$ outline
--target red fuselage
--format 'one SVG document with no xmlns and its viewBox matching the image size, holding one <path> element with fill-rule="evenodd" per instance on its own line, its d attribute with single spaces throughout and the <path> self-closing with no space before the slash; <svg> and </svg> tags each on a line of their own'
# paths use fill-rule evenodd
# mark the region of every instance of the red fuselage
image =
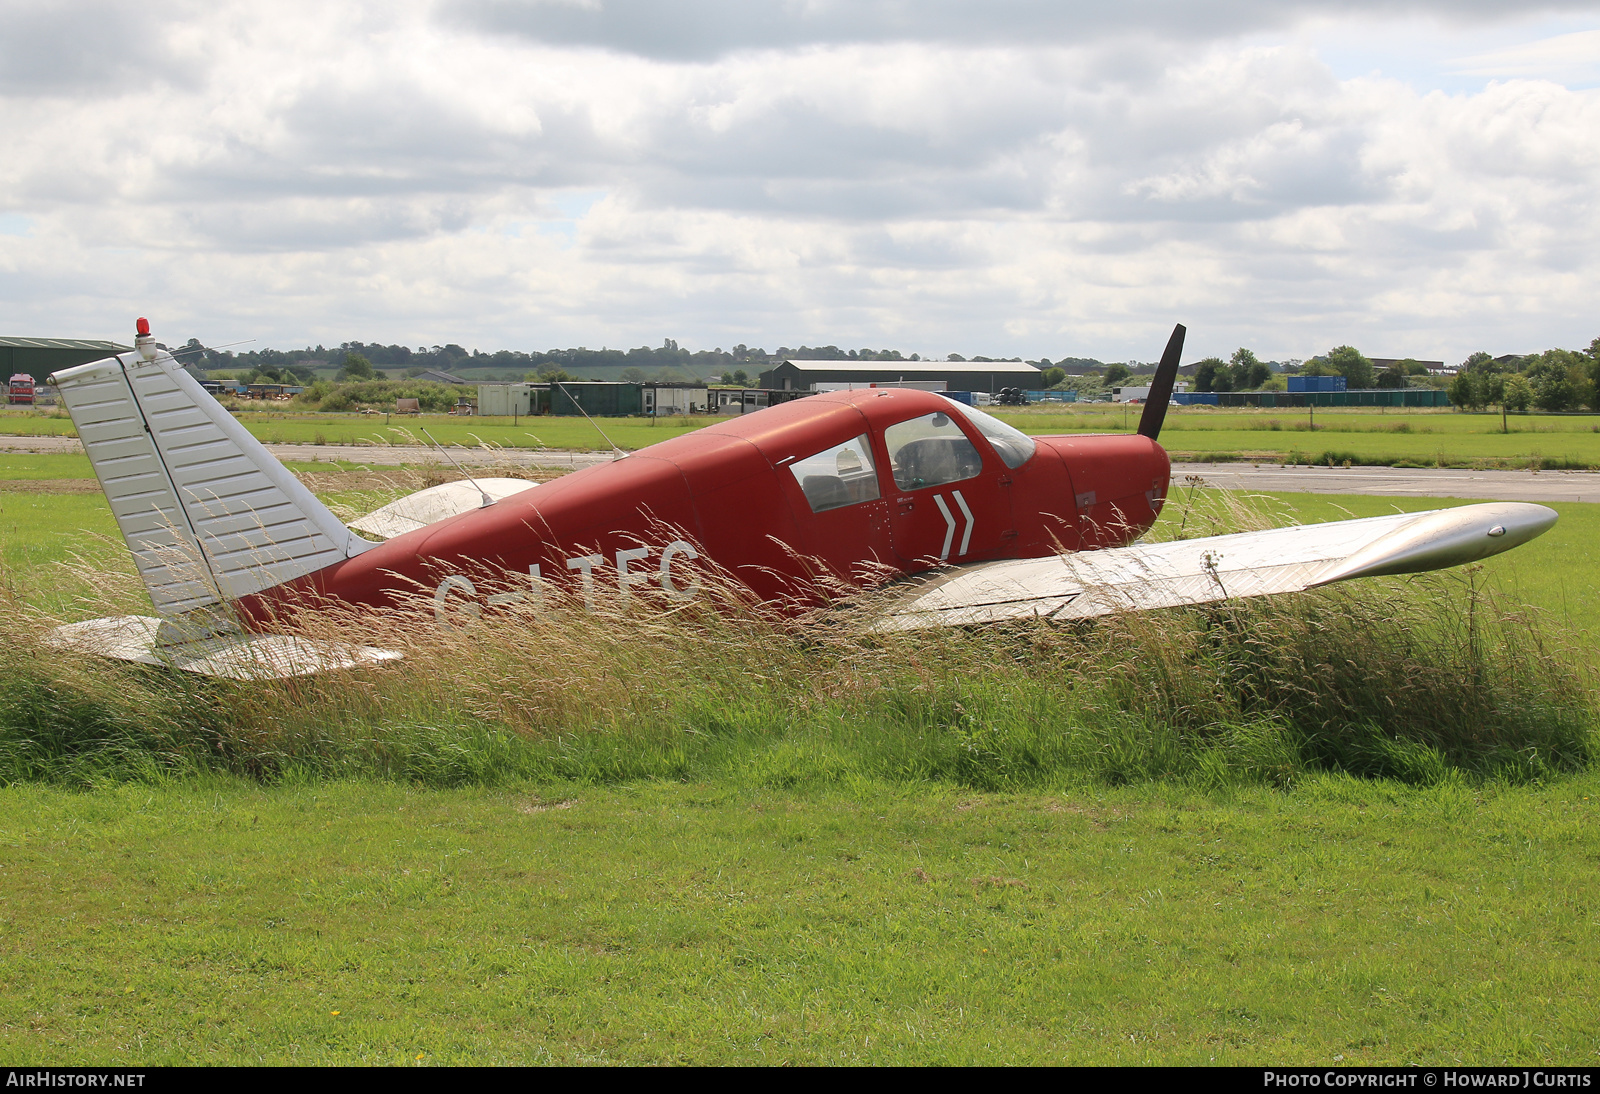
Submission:
<svg viewBox="0 0 1600 1094">
<path fill-rule="evenodd" d="M 1166 496 L 1170 462 L 1160 445 L 1141 435 L 1037 436 L 1032 453 L 1012 468 L 969 416 L 941 395 L 899 388 L 819 394 L 723 422 L 552 481 L 469 513 L 396 537 L 343 563 L 241 601 L 243 615 L 264 622 L 294 597 L 308 592 L 353 604 L 385 606 L 431 591 L 442 615 L 504 602 L 518 582 L 533 593 L 561 584 L 592 601 L 655 588 L 669 596 L 691 595 L 705 562 L 738 579 L 762 599 L 816 601 L 819 576 L 858 585 L 953 564 L 1123 545 L 1150 528 Z M 932 471 L 910 467 L 917 452 Z M 921 424 L 920 440 L 904 441 Z"/>
</svg>

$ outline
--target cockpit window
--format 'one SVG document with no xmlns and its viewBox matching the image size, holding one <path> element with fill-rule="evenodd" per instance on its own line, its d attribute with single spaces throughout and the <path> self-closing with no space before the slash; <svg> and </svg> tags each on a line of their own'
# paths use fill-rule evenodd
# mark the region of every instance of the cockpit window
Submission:
<svg viewBox="0 0 1600 1094">
<path fill-rule="evenodd" d="M 982 470 L 982 457 L 948 413 L 934 413 L 888 426 L 884 434 L 896 485 L 902 490 L 911 490 L 965 480 L 977 476 Z"/>
<path fill-rule="evenodd" d="M 793 462 L 790 467 L 814 513 L 880 498 L 880 492 L 867 435 L 862 436 Z"/>
<path fill-rule="evenodd" d="M 1033 439 L 1020 431 L 981 410 L 958 403 L 958 413 L 963 414 L 987 439 L 1008 468 L 1015 470 L 1033 456 L 1037 446 Z"/>
</svg>

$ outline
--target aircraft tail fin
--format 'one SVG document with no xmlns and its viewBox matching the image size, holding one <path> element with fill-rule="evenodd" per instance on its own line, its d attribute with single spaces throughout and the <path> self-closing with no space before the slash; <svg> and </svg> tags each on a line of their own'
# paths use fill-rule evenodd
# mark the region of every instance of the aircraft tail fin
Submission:
<svg viewBox="0 0 1600 1094">
<path fill-rule="evenodd" d="M 141 576 L 158 611 L 169 618 L 203 610 L 316 571 L 378 545 L 357 537 L 165 351 L 156 347 L 142 318 L 135 351 L 61 371 L 48 379 L 58 387 Z"/>
</svg>

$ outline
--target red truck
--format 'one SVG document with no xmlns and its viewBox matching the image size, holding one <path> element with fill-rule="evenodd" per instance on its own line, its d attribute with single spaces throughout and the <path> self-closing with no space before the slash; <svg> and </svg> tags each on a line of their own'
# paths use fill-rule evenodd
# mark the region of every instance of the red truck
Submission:
<svg viewBox="0 0 1600 1094">
<path fill-rule="evenodd" d="M 8 390 L 8 400 L 11 405 L 32 405 L 34 401 L 34 378 L 29 374 L 15 374 L 10 378 Z"/>
</svg>

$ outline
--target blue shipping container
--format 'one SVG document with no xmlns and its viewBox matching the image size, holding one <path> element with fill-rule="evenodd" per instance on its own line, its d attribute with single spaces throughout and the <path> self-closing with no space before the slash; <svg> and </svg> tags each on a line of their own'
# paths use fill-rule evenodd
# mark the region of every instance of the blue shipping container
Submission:
<svg viewBox="0 0 1600 1094">
<path fill-rule="evenodd" d="M 1299 392 L 1329 392 L 1346 390 L 1347 384 L 1346 378 L 1342 376 L 1292 376 L 1287 378 L 1288 391 L 1292 393 Z"/>
</svg>

